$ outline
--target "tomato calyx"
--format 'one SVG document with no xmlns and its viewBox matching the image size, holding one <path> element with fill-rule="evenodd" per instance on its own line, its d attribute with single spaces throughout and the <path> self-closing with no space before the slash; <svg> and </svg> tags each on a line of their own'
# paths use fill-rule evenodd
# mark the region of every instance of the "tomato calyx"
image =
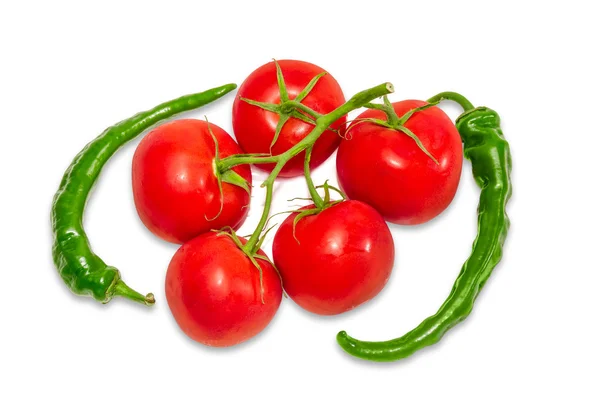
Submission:
<svg viewBox="0 0 600 400">
<path fill-rule="evenodd" d="M 328 184 L 328 180 L 326 180 L 324 184 L 316 187 L 317 189 L 322 188 L 324 189 L 325 193 L 324 201 L 327 203 L 330 202 L 330 190 L 332 190 L 340 195 L 343 199 L 339 201 L 347 200 L 347 196 L 338 188 Z"/>
<path fill-rule="evenodd" d="M 408 120 L 416 113 L 438 105 L 440 101 L 434 101 L 420 107 L 410 110 L 400 117 L 396 113 L 386 94 L 383 98 L 383 104 L 367 103 L 364 107 L 381 111 L 385 113 L 386 117 L 385 121 L 380 119 L 374 118 L 355 119 L 350 127 L 346 131 L 346 139 L 351 139 L 352 135 L 350 134 L 351 130 L 359 124 L 368 122 L 377 125 L 403 133 L 411 138 L 419 148 L 425 154 L 438 165 L 440 164 L 435 157 L 431 154 L 416 135 L 409 129 L 405 125 Z"/>
<path fill-rule="evenodd" d="M 261 291 L 261 303 L 265 305 L 264 296 L 263 271 L 257 260 L 258 259 L 267 262 L 272 266 L 279 276 L 282 288 L 283 288 L 283 283 L 281 275 L 272 261 L 267 257 L 258 253 L 258 252 L 264 241 L 267 235 L 276 225 L 273 225 L 265 231 L 257 243 L 250 249 L 245 246 L 235 232 L 231 227 L 225 227 L 220 230 L 212 230 L 219 236 L 225 235 L 230 238 L 235 244 L 248 258 L 258 271 Z"/>
<path fill-rule="evenodd" d="M 205 116 L 209 132 L 215 144 L 215 157 L 213 160 L 213 172 L 216 178 L 220 197 L 220 207 L 218 212 L 215 216 L 210 218 L 206 214 L 205 217 L 208 221 L 212 221 L 218 218 L 222 212 L 224 203 L 223 182 L 231 184 L 243 188 L 250 196 L 250 187 L 247 181 L 240 175 L 231 169 L 228 169 L 224 171 L 220 171 L 218 167 L 220 159 L 219 152 L 219 145 L 217 140 L 211 129 L 208 119 Z"/>
<path fill-rule="evenodd" d="M 315 215 L 348 199 L 341 190 L 328 184 L 328 180 L 326 180 L 324 184 L 315 187 L 315 191 L 321 188 L 324 190 L 324 197 L 321 199 L 319 195 L 320 202 L 313 208 L 302 208 L 290 211 L 292 213 L 297 213 L 297 214 L 293 221 L 292 230 L 293 236 L 297 243 L 301 244 L 296 235 L 296 226 L 300 220 L 308 216 Z M 343 198 L 341 199 L 332 201 L 330 191 L 332 190 L 336 192 Z M 314 201 L 314 198 L 310 198 Z"/>
<path fill-rule="evenodd" d="M 328 72 L 322 72 L 311 79 L 307 85 L 294 99 L 290 99 L 281 68 L 276 60 L 274 61 L 276 67 L 277 79 L 281 101 L 279 104 L 255 101 L 251 99 L 240 97 L 241 100 L 249 104 L 279 115 L 279 120 L 276 127 L 274 136 L 270 145 L 270 152 L 277 141 L 283 127 L 290 118 L 295 118 L 312 125 L 316 125 L 316 121 L 321 115 L 302 103 L 318 82 Z"/>
</svg>

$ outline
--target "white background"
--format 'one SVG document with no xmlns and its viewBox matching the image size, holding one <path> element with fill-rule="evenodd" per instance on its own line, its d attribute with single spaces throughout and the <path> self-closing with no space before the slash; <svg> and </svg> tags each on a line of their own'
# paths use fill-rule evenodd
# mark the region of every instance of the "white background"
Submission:
<svg viewBox="0 0 600 400">
<path fill-rule="evenodd" d="M 0 9 L 1 216 L 0 267 L 0 398 L 125 399 L 223 399 L 428 398 L 443 399 L 598 398 L 599 349 L 597 323 L 599 300 L 598 225 L 599 74 L 597 13 L 592 1 L 445 2 L 329 2 L 325 1 L 267 2 L 150 2 L 55 2 L 4 2 Z M 139 221 L 132 201 L 130 170 L 135 141 L 122 149 L 106 167 L 88 205 L 84 222 L 95 251 L 121 271 L 126 282 L 140 291 L 154 291 L 158 304 L 149 309 L 118 298 L 105 306 L 69 293 L 52 265 L 49 213 L 52 196 L 73 155 L 107 126 L 171 98 L 230 82 L 241 83 L 247 74 L 273 57 L 307 60 L 326 68 L 341 84 L 347 97 L 362 89 L 390 80 L 397 89 L 391 100 L 428 97 L 440 91 L 456 90 L 475 103 L 498 110 L 514 156 L 514 194 L 508 209 L 512 224 L 503 259 L 484 289 L 471 316 L 445 336 L 441 343 L 394 364 L 374 364 L 353 359 L 338 348 L 334 337 L 341 328 L 358 338 L 376 340 L 399 336 L 436 311 L 446 297 L 474 239 L 478 190 L 466 162 L 456 199 L 443 215 L 422 227 L 392 227 L 397 248 L 396 266 L 389 284 L 375 300 L 347 314 L 329 319 L 308 314 L 286 299 L 270 326 L 253 340 L 231 349 L 213 349 L 194 343 L 179 330 L 168 310 L 163 289 L 166 266 L 177 247 L 154 238 Z M 186 117 L 207 118 L 231 132 L 230 114 L 233 95 Z M 287 209 L 286 199 L 305 193 L 301 179 L 278 185 L 275 210 Z M 250 217 L 240 233 L 249 234 L 261 210 L 262 192 L 255 190 Z M 315 181 L 335 180 L 334 157 L 315 172 Z M 453 119 L 459 110 L 449 105 L 444 108 Z"/>
</svg>

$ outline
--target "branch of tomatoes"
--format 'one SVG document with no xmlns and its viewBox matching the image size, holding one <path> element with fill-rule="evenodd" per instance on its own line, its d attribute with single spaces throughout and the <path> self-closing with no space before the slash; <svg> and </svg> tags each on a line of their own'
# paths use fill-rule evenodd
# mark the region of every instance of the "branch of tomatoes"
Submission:
<svg viewBox="0 0 600 400">
<path fill-rule="evenodd" d="M 256 247 L 269 217 L 273 187 L 275 180 L 287 162 L 300 153 L 306 150 L 305 173 L 312 198 L 318 208 L 324 207 L 325 203 L 318 194 L 310 177 L 310 170 L 306 166 L 310 160 L 310 155 L 313 147 L 318 138 L 337 120 L 352 111 L 365 106 L 375 99 L 394 92 L 392 83 L 386 82 L 356 94 L 345 103 L 329 113 L 322 115 L 315 113 L 314 128 L 306 137 L 284 153 L 274 156 L 234 155 L 216 161 L 216 167 L 219 174 L 223 174 L 227 171 L 236 166 L 244 164 L 261 164 L 274 163 L 275 166 L 267 178 L 260 186 L 265 187 L 267 192 L 265 204 L 261 218 L 255 230 L 248 241 L 243 247 L 244 251 L 254 255 L 258 251 Z M 282 100 L 281 107 L 290 107 L 302 110 L 307 108 L 296 100 L 288 100 Z"/>
</svg>

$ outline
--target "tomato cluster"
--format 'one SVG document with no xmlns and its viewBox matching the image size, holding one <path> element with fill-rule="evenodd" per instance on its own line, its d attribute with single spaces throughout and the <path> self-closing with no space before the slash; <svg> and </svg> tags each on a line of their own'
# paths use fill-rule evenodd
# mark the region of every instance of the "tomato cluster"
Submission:
<svg viewBox="0 0 600 400">
<path fill-rule="evenodd" d="M 166 277 L 166 297 L 173 316 L 183 331 L 194 340 L 209 346 L 231 346 L 253 337 L 266 327 L 277 311 L 284 291 L 297 305 L 310 312 L 325 315 L 341 314 L 367 302 L 379 293 L 388 281 L 394 264 L 395 248 L 387 222 L 398 224 L 419 224 L 430 220 L 442 212 L 452 201 L 457 188 L 462 166 L 462 143 L 454 125 L 442 110 L 425 102 L 410 100 L 371 107 L 348 125 L 345 116 L 336 120 L 311 144 L 309 169 L 320 165 L 337 150 L 337 172 L 344 200 L 330 200 L 330 186 L 325 185 L 325 197 L 312 205 L 292 212 L 278 228 L 273 241 L 273 261 L 269 260 L 256 241 L 237 237 L 235 231 L 244 221 L 248 213 L 252 179 L 248 163 L 270 172 L 276 167 L 278 158 L 303 141 L 315 128 L 317 116 L 329 113 L 346 103 L 343 93 L 334 77 L 314 64 L 291 59 L 263 65 L 250 74 L 240 87 L 233 105 L 233 133 L 238 143 L 224 130 L 206 121 L 181 118 L 156 128 L 141 141 L 134 155 L 132 170 L 133 192 L 136 208 L 141 219 L 151 232 L 165 240 L 182 245 L 171 260 Z M 306 149 L 291 157 L 278 172 L 279 178 L 303 175 Z M 222 171 L 220 160 L 247 156 L 248 162 Z M 287 100 L 297 99 L 301 106 L 289 108 Z M 261 156 L 274 162 L 258 162 Z"/>
</svg>

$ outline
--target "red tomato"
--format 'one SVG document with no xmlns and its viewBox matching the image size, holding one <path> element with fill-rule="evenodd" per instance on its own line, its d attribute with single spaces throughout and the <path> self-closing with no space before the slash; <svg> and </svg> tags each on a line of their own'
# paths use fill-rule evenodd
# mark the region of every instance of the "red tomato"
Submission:
<svg viewBox="0 0 600 400">
<path fill-rule="evenodd" d="M 174 318 L 181 329 L 192 339 L 206 345 L 218 347 L 232 346 L 247 340 L 261 332 L 271 321 L 279 307 L 282 296 L 281 279 L 271 264 L 263 260 L 256 259 L 263 271 L 264 305 L 261 299 L 261 288 L 259 272 L 248 257 L 238 248 L 231 238 L 210 231 L 186 243 L 176 252 L 168 267 L 165 284 L 167 301 Z M 266 255 L 261 250 L 260 255 Z"/>
<path fill-rule="evenodd" d="M 247 216 L 250 197 L 244 189 L 227 183 L 223 183 L 223 207 L 219 216 L 212 220 L 219 212 L 221 201 L 217 179 L 213 170 L 213 161 L 215 157 L 215 145 L 208 129 L 207 122 L 193 119 L 181 119 L 159 126 L 142 139 L 133 156 L 132 176 L 133 192 L 136 209 L 141 219 L 148 229 L 165 240 L 176 243 L 182 243 L 210 230 L 230 226 L 237 230 Z M 220 158 L 242 152 L 230 135 L 214 124 L 210 124 L 211 129 L 219 144 Z M 251 184 L 251 173 L 248 165 L 242 165 L 233 169 Z"/>
<path fill-rule="evenodd" d="M 363 202 L 348 200 L 328 208 L 316 215 L 304 217 L 297 223 L 295 231 L 297 240 L 293 237 L 293 222 L 297 214 L 293 213 L 282 223 L 275 236 L 273 246 L 273 255 L 275 264 L 281 274 L 285 291 L 301 307 L 311 312 L 324 315 L 333 315 L 345 312 L 371 299 L 380 292 L 388 280 L 394 263 L 394 243 L 389 229 L 382 217 L 371 207 Z"/>
<path fill-rule="evenodd" d="M 349 131 L 349 140 L 342 140 L 337 156 L 337 170 L 340 186 L 349 198 L 365 202 L 372 206 L 388 221 L 398 224 L 410 225 L 423 223 L 430 220 L 446 209 L 454 197 L 460 178 L 463 160 L 461 138 L 454 124 L 442 110 L 436 106 L 416 113 L 404 125 L 420 139 L 424 147 L 438 160 L 439 166 L 424 153 L 410 137 L 403 133 L 367 122 L 358 124 Z M 401 117 L 408 111 L 426 104 L 425 102 L 416 100 L 407 100 L 392 104 L 396 112 Z M 381 111 L 369 109 L 356 118 L 376 118 L 385 120 L 385 115 Z"/>
<path fill-rule="evenodd" d="M 250 74 L 239 88 L 238 95 L 234 101 L 232 118 L 234 133 L 242 149 L 248 153 L 270 153 L 270 148 L 279 119 L 279 115 L 242 101 L 240 97 L 262 102 L 280 104 L 280 98 L 275 63 L 271 62 L 260 67 Z M 346 102 L 338 82 L 329 74 L 325 74 L 301 103 L 324 115 Z M 279 62 L 285 80 L 290 99 L 294 99 L 316 75 L 325 71 L 320 67 L 307 62 L 292 60 L 280 60 Z M 295 145 L 312 131 L 313 125 L 291 117 L 285 124 L 272 150 L 273 155 L 281 154 Z M 326 160 L 339 145 L 341 138 L 335 132 L 328 130 L 317 140 L 311 155 L 311 168 L 318 166 Z M 288 162 L 279 175 L 283 177 L 299 176 L 303 174 L 304 151 Z M 344 126 L 346 118 L 342 117 L 331 126 L 336 129 Z M 257 164 L 256 167 L 269 171 L 273 170 L 274 164 Z"/>
</svg>

